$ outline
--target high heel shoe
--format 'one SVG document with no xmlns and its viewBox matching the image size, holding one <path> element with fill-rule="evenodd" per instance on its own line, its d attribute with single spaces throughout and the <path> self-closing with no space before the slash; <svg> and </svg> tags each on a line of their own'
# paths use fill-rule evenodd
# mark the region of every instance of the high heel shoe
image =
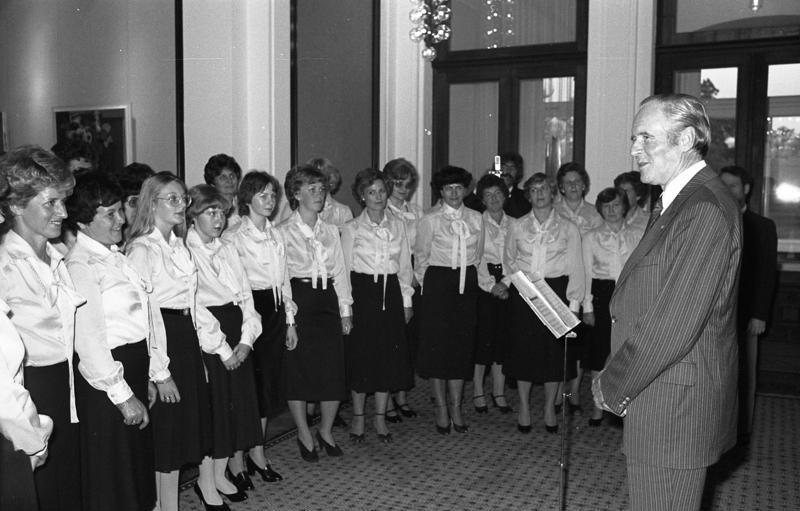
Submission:
<svg viewBox="0 0 800 511">
<path fill-rule="evenodd" d="M 250 475 L 257 473 L 261 476 L 262 480 L 266 482 L 275 482 L 282 481 L 283 479 L 282 475 L 273 470 L 269 462 L 267 462 L 265 468 L 261 468 L 256 465 L 249 456 L 246 456 L 247 473 Z"/>
<path fill-rule="evenodd" d="M 450 434 L 451 422 L 448 414 L 447 419 L 447 426 L 440 426 L 438 422 L 438 416 L 435 420 L 435 425 L 437 433 L 444 435 Z M 437 410 L 444 409 L 447 413 L 447 409 L 446 405 L 437 406 Z"/>
<path fill-rule="evenodd" d="M 498 405 L 497 398 L 501 398 L 505 399 L 505 396 L 502 394 L 496 396 L 492 394 L 490 394 L 493 404 L 502 414 L 507 414 L 513 412 L 513 410 L 507 403 L 504 405 Z"/>
<path fill-rule="evenodd" d="M 375 421 L 376 433 L 378 438 L 380 442 L 388 444 L 388 443 L 392 443 L 393 440 L 391 432 L 388 432 L 384 434 L 377 432 L 378 427 L 377 424 L 377 418 L 381 416 L 385 416 L 385 413 L 375 413 Z"/>
<path fill-rule="evenodd" d="M 523 434 L 527 434 L 531 432 L 532 430 L 532 425 L 523 425 L 518 423 L 517 426 L 518 431 Z"/>
<path fill-rule="evenodd" d="M 418 415 L 416 411 L 410 408 L 409 404 L 407 402 L 399 404 L 396 398 L 392 397 L 392 401 L 396 410 L 399 410 L 403 417 L 410 418 L 416 418 Z"/>
<path fill-rule="evenodd" d="M 558 426 L 557 424 L 553 426 L 545 425 L 545 430 L 549 433 L 554 434 L 558 432 Z"/>
<path fill-rule="evenodd" d="M 239 492 L 244 492 L 248 490 L 254 490 L 255 488 L 248 474 L 243 471 L 235 475 L 226 466 L 225 473 L 226 477 L 234 484 Z"/>
<path fill-rule="evenodd" d="M 230 511 L 230 508 L 224 502 L 219 505 L 215 505 L 207 503 L 198 484 L 196 482 L 193 489 L 197 495 L 200 499 L 206 511 Z"/>
<path fill-rule="evenodd" d="M 241 490 L 237 488 L 237 492 L 228 494 L 218 489 L 217 490 L 220 495 L 226 498 L 232 502 L 241 502 L 247 500 L 248 496 L 246 492 Z"/>
<path fill-rule="evenodd" d="M 593 417 L 588 420 L 589 426 L 596 427 L 600 426 L 602 424 L 604 415 L 601 411 L 601 414 L 599 418 L 595 418 Z"/>
<path fill-rule="evenodd" d="M 483 414 L 487 413 L 488 411 L 488 406 L 485 404 L 481 406 L 474 404 L 477 399 L 484 398 L 485 400 L 485 396 L 482 394 L 473 397 L 473 402 L 476 413 Z"/>
<path fill-rule="evenodd" d="M 343 452 L 339 446 L 330 444 L 324 440 L 319 431 L 316 433 L 316 437 L 319 443 L 320 447 L 324 449 L 326 453 L 329 457 L 339 457 L 343 456 Z"/>
<path fill-rule="evenodd" d="M 394 424 L 402 422 L 402 418 L 394 407 L 386 410 L 386 421 Z"/>
<path fill-rule="evenodd" d="M 347 422 L 340 416 L 338 412 L 337 412 L 334 418 L 333 425 L 334 427 L 338 427 L 345 428 L 348 426 Z"/>
<path fill-rule="evenodd" d="M 318 453 L 312 443 L 312 447 L 310 450 L 306 448 L 302 441 L 297 437 L 297 442 L 301 456 L 304 461 L 311 462 L 319 462 L 319 457 Z"/>
<path fill-rule="evenodd" d="M 469 426 L 465 423 L 461 424 L 456 423 L 452 417 L 456 415 L 456 413 L 451 414 L 451 420 L 453 428 L 457 433 L 465 433 L 469 430 Z M 460 405 L 452 405 L 452 408 L 455 413 L 456 409 L 460 409 Z"/>
<path fill-rule="evenodd" d="M 365 437 L 364 433 L 363 422 L 362 423 L 362 429 L 360 434 L 353 433 L 352 430 L 349 434 L 350 441 L 353 443 L 363 443 Z M 355 427 L 356 418 L 359 417 L 363 418 L 365 414 L 353 414 L 352 427 Z"/>
</svg>

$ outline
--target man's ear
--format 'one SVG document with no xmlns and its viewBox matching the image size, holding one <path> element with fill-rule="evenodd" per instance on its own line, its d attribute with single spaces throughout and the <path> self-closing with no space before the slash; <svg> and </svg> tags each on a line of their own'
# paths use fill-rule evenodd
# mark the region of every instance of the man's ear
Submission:
<svg viewBox="0 0 800 511">
<path fill-rule="evenodd" d="M 743 186 L 744 194 L 746 198 L 749 197 L 751 189 L 751 185 L 749 184 L 744 184 Z"/>
</svg>

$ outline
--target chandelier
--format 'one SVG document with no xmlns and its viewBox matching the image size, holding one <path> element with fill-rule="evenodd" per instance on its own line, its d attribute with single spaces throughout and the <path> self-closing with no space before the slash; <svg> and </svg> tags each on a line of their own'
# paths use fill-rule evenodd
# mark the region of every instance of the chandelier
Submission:
<svg viewBox="0 0 800 511">
<path fill-rule="evenodd" d="M 419 43 L 424 43 L 424 47 L 421 52 L 422 57 L 428 61 L 433 61 L 437 55 L 435 45 L 449 39 L 451 32 L 450 24 L 451 10 L 448 4 L 450 0 L 411 0 L 415 5 L 408 16 L 414 26 L 409 33 L 410 40 Z"/>
</svg>

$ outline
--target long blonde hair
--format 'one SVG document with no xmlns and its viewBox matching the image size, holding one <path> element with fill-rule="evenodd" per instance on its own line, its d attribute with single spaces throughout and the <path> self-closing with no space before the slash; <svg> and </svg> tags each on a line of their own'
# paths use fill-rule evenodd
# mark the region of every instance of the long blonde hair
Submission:
<svg viewBox="0 0 800 511">
<path fill-rule="evenodd" d="M 128 244 L 138 237 L 148 235 L 155 228 L 155 205 L 157 202 L 157 197 L 163 188 L 171 183 L 176 182 L 180 184 L 184 195 L 188 193 L 186 187 L 182 180 L 170 172 L 162 171 L 148 178 L 143 182 L 139 196 L 138 204 L 132 225 L 130 235 L 126 244 Z M 176 234 L 183 236 L 186 230 L 185 223 L 174 226 Z"/>
</svg>

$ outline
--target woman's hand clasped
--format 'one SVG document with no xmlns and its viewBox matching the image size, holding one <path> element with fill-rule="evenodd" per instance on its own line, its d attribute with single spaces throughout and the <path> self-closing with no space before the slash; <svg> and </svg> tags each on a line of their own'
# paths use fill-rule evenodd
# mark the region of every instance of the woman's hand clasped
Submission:
<svg viewBox="0 0 800 511">
<path fill-rule="evenodd" d="M 290 351 L 295 349 L 297 345 L 298 341 L 298 336 L 297 332 L 296 325 L 288 325 L 287 329 L 285 345 L 288 351 Z"/>
<path fill-rule="evenodd" d="M 223 360 L 223 364 L 227 371 L 232 371 L 238 368 L 241 364 L 241 362 L 237 356 L 235 350 L 227 359 Z"/>
<path fill-rule="evenodd" d="M 405 322 L 406 324 L 410 322 L 414 315 L 413 308 L 409 307 L 404 307 L 404 316 Z"/>
<path fill-rule="evenodd" d="M 352 328 L 353 327 L 352 316 L 345 316 L 341 318 L 342 331 L 343 335 L 349 335 Z"/>
<path fill-rule="evenodd" d="M 138 425 L 140 429 L 144 429 L 149 423 L 149 418 L 147 409 L 143 403 L 134 396 L 131 396 L 130 398 L 122 403 L 116 405 L 123 417 L 124 423 L 129 426 Z"/>
<path fill-rule="evenodd" d="M 236 356 L 240 363 L 244 363 L 251 351 L 251 347 L 243 343 L 239 343 L 233 350 L 235 356 Z"/>
<path fill-rule="evenodd" d="M 157 384 L 158 392 L 162 402 L 167 403 L 175 403 L 180 402 L 180 395 L 177 386 L 171 377 Z"/>
</svg>

